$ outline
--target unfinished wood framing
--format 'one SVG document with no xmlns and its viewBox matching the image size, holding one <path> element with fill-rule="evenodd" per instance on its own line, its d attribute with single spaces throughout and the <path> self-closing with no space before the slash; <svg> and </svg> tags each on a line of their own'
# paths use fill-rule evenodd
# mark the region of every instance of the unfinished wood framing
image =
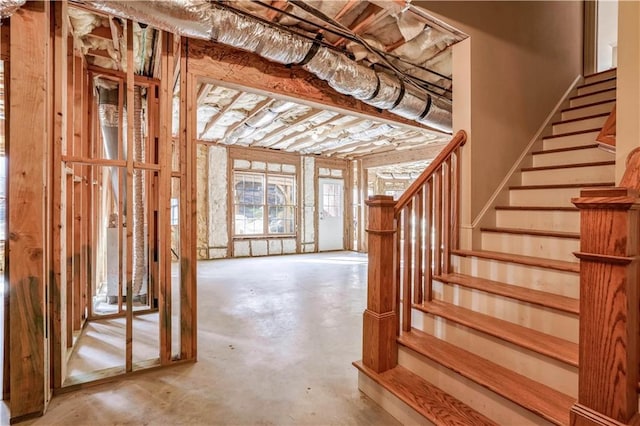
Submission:
<svg viewBox="0 0 640 426">
<path fill-rule="evenodd" d="M 46 2 L 35 2 L 27 4 L 12 16 L 10 30 L 10 50 L 11 79 L 8 83 L 8 104 L 11 111 L 9 119 L 11 174 L 8 187 L 9 201 L 9 230 L 11 237 L 9 241 L 10 259 L 20 260 L 12 263 L 9 270 L 10 310 L 11 326 L 9 335 L 10 355 L 10 402 L 11 420 L 15 421 L 44 413 L 49 399 L 49 339 L 47 335 L 47 309 L 45 295 L 49 277 L 46 261 L 48 255 L 45 250 L 49 229 L 47 224 L 46 196 L 50 185 L 48 147 L 51 141 L 48 129 L 51 113 L 48 92 L 52 75 L 49 67 L 50 31 L 50 4 Z"/>
<path fill-rule="evenodd" d="M 408 120 L 386 111 L 381 111 L 356 99 L 342 95 L 334 91 L 328 84 L 300 68 L 291 68 L 271 62 L 255 54 L 245 52 L 211 41 L 189 39 L 190 71 L 195 75 L 217 84 L 223 84 L 227 87 L 250 91 L 278 98 L 291 100 L 314 107 L 339 112 L 348 111 L 350 114 L 364 118 L 374 117 L 376 121 L 388 123 L 400 123 L 421 130 L 426 129 L 414 121 Z"/>
</svg>

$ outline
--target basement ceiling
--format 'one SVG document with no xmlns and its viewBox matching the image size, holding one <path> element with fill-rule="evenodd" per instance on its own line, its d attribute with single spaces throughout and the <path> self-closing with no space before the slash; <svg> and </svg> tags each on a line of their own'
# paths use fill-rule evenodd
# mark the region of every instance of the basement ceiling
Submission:
<svg viewBox="0 0 640 426">
<path fill-rule="evenodd" d="M 342 52 L 366 67 L 403 76 L 404 83 L 415 85 L 436 97 L 451 99 L 452 90 L 451 67 L 451 46 L 466 36 L 404 1 L 371 1 L 357 0 L 291 1 L 253 1 L 213 2 L 216 6 L 231 9 L 235 12 L 320 41 L 323 45 Z M 430 144 L 436 146 L 447 142 L 451 135 L 415 126 L 377 122 L 374 118 L 365 118 L 310 107 L 302 103 L 290 102 L 209 83 L 201 83 L 198 88 L 197 136 L 200 140 L 220 144 L 262 148 L 347 159 L 355 159 L 371 154 L 410 149 Z M 122 71 L 126 69 L 124 22 L 120 16 L 108 13 L 109 5 L 119 3 L 121 9 L 130 4 L 138 11 L 146 7 L 149 26 L 134 23 L 134 53 L 136 74 L 157 78 L 158 32 L 153 29 L 155 8 L 174 10 L 173 14 L 196 15 L 195 9 L 209 6 L 207 2 L 196 0 L 169 0 L 161 2 L 102 2 L 96 1 L 74 2 L 81 7 L 69 7 L 70 21 L 74 36 L 81 42 L 83 53 L 92 66 Z"/>
<path fill-rule="evenodd" d="M 399 124 L 381 123 L 372 118 L 366 118 L 315 108 L 299 103 L 279 100 L 269 97 L 213 84 L 201 83 L 198 87 L 197 135 L 199 140 L 215 142 L 227 145 L 267 148 L 309 155 L 318 155 L 337 158 L 352 159 L 371 154 L 415 148 L 434 143 L 444 143 L 450 138 L 446 135 Z"/>
</svg>

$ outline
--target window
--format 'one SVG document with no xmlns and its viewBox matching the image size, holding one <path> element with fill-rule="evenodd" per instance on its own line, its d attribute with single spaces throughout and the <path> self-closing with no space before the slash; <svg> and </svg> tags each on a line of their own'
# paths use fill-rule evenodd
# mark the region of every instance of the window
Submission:
<svg viewBox="0 0 640 426">
<path fill-rule="evenodd" d="M 234 171 L 234 235 L 286 235 L 295 233 L 295 211 L 296 207 L 295 186 L 295 177 L 290 175 L 280 175 L 264 173 L 242 172 Z"/>
</svg>

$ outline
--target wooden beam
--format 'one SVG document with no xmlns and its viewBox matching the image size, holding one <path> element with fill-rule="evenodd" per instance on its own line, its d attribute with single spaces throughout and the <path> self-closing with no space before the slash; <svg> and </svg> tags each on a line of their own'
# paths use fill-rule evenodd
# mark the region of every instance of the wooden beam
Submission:
<svg viewBox="0 0 640 426">
<path fill-rule="evenodd" d="M 46 198 L 48 187 L 48 154 L 50 138 L 48 101 L 51 95 L 47 90 L 50 84 L 50 70 L 48 60 L 50 41 L 50 2 L 28 2 L 12 15 L 10 29 L 10 57 L 11 75 L 8 87 L 10 118 L 7 139 L 11 141 L 8 152 L 11 161 L 9 167 L 11 177 L 8 182 L 8 263 L 11 326 L 9 339 L 10 353 L 10 415 L 12 423 L 43 413 L 46 408 L 49 397 L 49 361 L 48 340 L 45 334 L 47 327 L 47 307 L 45 303 L 45 289 L 49 283 L 45 248 L 48 240 Z"/>
<path fill-rule="evenodd" d="M 86 54 L 90 56 L 99 57 L 105 58 L 113 61 L 117 61 L 113 58 L 112 58 L 106 50 L 98 49 L 89 49 Z"/>
<path fill-rule="evenodd" d="M 348 1 L 336 15 L 333 19 L 337 21 L 338 21 L 350 11 L 359 3 L 359 0 L 348 0 Z"/>
<path fill-rule="evenodd" d="M 339 153 L 348 149 L 355 147 L 369 145 L 373 142 L 371 141 L 357 141 L 351 143 L 345 144 L 329 150 L 325 151 L 322 152 L 322 155 L 326 155 L 329 156 L 335 153 Z M 349 153 L 346 154 L 350 154 L 350 151 Z"/>
<path fill-rule="evenodd" d="M 110 27 L 102 26 L 98 26 L 100 27 L 95 27 L 91 32 L 87 34 L 89 36 L 107 40 L 111 41 L 113 40 L 112 36 L 112 32 Z"/>
<path fill-rule="evenodd" d="M 363 33 L 368 29 L 389 15 L 390 11 L 389 9 L 382 9 L 378 6 L 372 3 L 369 3 L 364 11 L 348 28 L 355 34 Z M 347 40 L 342 37 L 332 44 L 335 46 L 339 46 Z"/>
<path fill-rule="evenodd" d="M 126 176 L 126 272 L 126 325 L 125 329 L 126 335 L 126 344 L 125 371 L 129 373 L 133 371 L 133 234 L 134 208 L 133 204 L 134 156 L 134 125 L 135 121 L 134 116 L 134 93 L 135 89 L 134 72 L 134 42 L 133 21 L 129 20 L 126 23 L 127 67 L 126 92 L 127 108 L 126 110 L 127 122 L 126 130 L 127 134 L 127 150 L 126 157 L 127 161 Z"/>
<path fill-rule="evenodd" d="M 196 222 L 197 218 L 196 163 L 196 114 L 194 82 L 196 78 L 192 72 L 191 44 L 196 40 L 183 38 L 181 42 L 180 61 L 180 126 L 179 130 L 180 152 L 181 193 L 180 198 L 180 264 L 180 335 L 181 339 L 180 348 L 180 358 L 184 360 L 195 360 L 197 356 L 197 312 L 196 289 L 197 229 Z"/>
<path fill-rule="evenodd" d="M 11 326 L 10 315 L 10 283 L 8 279 L 8 272 L 5 268 L 5 279 L 2 287 L 3 291 L 2 301 L 4 310 L 3 315 L 4 324 L 3 325 L 3 363 L 2 370 L 3 374 L 2 381 L 2 399 L 8 401 L 10 398 L 10 360 L 11 356 L 10 347 Z M 0 26 L 0 58 L 4 61 L 4 74 L 2 79 L 4 94 L 4 121 L 0 130 L 5 140 L 9 140 L 9 123 L 11 122 L 10 111 L 10 78 L 11 74 L 10 69 L 10 19 Z M 7 216 L 9 215 L 10 199 L 10 194 L 8 194 L 7 201 Z M 9 243 L 8 240 L 5 244 L 5 253 L 8 253 Z M 5 156 L 9 148 L 9 144 L 5 144 Z M 5 255 L 7 265 L 9 261 L 9 256 Z"/>
<path fill-rule="evenodd" d="M 203 102 L 205 97 L 209 94 L 211 87 L 211 85 L 206 83 L 202 83 L 197 95 L 197 103 L 198 107 Z"/>
<path fill-rule="evenodd" d="M 201 140 L 211 128 L 216 125 L 219 120 L 230 110 L 231 110 L 238 100 L 245 93 L 240 92 L 233 96 L 233 97 L 229 103 L 225 106 L 216 114 L 214 114 L 206 124 L 202 132 L 199 137 Z"/>
<path fill-rule="evenodd" d="M 214 83 L 241 90 L 254 92 L 279 99 L 289 100 L 319 109 L 324 109 L 370 119 L 391 124 L 400 123 L 412 128 L 423 130 L 427 127 L 414 121 L 403 118 L 388 111 L 381 111 L 352 97 L 338 93 L 326 83 L 300 67 L 289 67 L 271 62 L 257 55 L 210 41 L 192 39 L 189 44 L 189 68 L 194 74 Z"/>
<path fill-rule="evenodd" d="M 318 143 L 323 143 L 322 137 L 327 134 L 332 132 L 335 128 L 341 128 L 345 126 L 347 127 L 351 126 L 353 122 L 349 122 L 348 124 L 334 127 L 330 127 L 317 134 L 316 138 L 318 139 Z M 329 120 L 326 121 L 318 126 L 318 128 L 326 127 L 327 126 L 345 117 L 344 115 L 338 114 L 338 115 Z M 308 141 L 298 140 L 287 147 L 287 149 L 293 149 L 310 142 Z M 361 122 L 365 120 L 355 120 L 357 122 Z"/>
<path fill-rule="evenodd" d="M 322 115 L 326 112 L 324 111 L 311 110 L 308 114 L 300 117 L 294 122 L 286 126 L 288 128 L 285 130 L 290 130 L 297 127 Z M 309 130 L 305 128 L 304 130 L 295 133 L 290 135 L 283 139 L 273 142 L 262 145 L 264 147 L 271 147 L 275 145 L 283 144 L 288 140 L 294 139 L 301 134 L 306 132 Z M 269 139 L 274 139 L 282 134 L 282 132 L 275 136 L 273 136 Z M 269 140 L 265 138 L 264 140 Z"/>
<path fill-rule="evenodd" d="M 73 129 L 70 125 L 69 118 L 73 112 L 73 91 L 72 78 L 69 78 L 69 65 L 73 66 L 73 51 L 69 52 L 69 41 L 67 13 L 67 1 L 53 3 L 53 80 L 53 109 L 52 162 L 52 205 L 51 230 L 52 234 L 51 247 L 53 278 L 53 308 L 52 313 L 54 326 L 52 334 L 53 388 L 61 387 L 66 375 L 66 357 L 69 333 L 67 329 L 69 315 L 67 299 L 73 296 L 67 292 L 67 264 L 68 256 L 66 219 L 68 206 L 66 189 L 67 177 L 63 169 L 62 156 L 66 151 L 70 139 L 73 135 Z"/>
<path fill-rule="evenodd" d="M 109 17 L 109 23 L 111 31 L 111 35 L 113 47 L 116 51 L 120 51 L 120 41 L 119 41 L 123 34 L 123 29 L 121 24 L 112 17 Z"/>
<path fill-rule="evenodd" d="M 254 142 L 249 145 L 254 146 L 269 147 L 268 142 L 272 140 L 281 136 L 289 131 L 299 123 L 304 121 L 318 114 L 318 111 L 312 109 L 302 116 L 297 118 L 294 123 L 286 123 L 280 122 L 281 126 L 272 131 L 261 139 Z M 278 121 L 277 117 L 274 121 Z M 266 145 L 261 145 L 266 142 Z"/>
<path fill-rule="evenodd" d="M 159 178 L 159 211 L 158 215 L 159 239 L 160 287 L 158 304 L 160 324 L 160 363 L 164 365 L 171 363 L 172 347 L 172 317 L 171 236 L 171 165 L 173 90 L 173 34 L 162 32 L 161 37 L 162 46 L 161 61 L 161 68 L 162 76 L 159 95 L 159 136 L 158 153 L 160 169 Z"/>
<path fill-rule="evenodd" d="M 273 7 L 283 10 L 288 6 L 288 1 L 284 0 L 276 0 L 271 3 L 272 8 Z M 280 13 L 279 11 L 270 9 L 266 12 L 266 16 L 267 20 L 271 21 L 277 17 Z"/>
<path fill-rule="evenodd" d="M 268 98 L 258 104 L 246 117 L 236 124 L 229 127 L 225 133 L 224 137 L 221 139 L 226 139 L 230 135 L 238 128 L 245 124 L 247 121 L 266 108 L 276 100 Z"/>
<path fill-rule="evenodd" d="M 358 158 L 362 163 L 364 168 L 376 167 L 394 164 L 397 164 L 434 159 L 447 143 L 449 141 L 444 141 L 442 142 L 434 142 L 414 149 L 400 150 L 390 153 L 365 155 Z"/>
</svg>

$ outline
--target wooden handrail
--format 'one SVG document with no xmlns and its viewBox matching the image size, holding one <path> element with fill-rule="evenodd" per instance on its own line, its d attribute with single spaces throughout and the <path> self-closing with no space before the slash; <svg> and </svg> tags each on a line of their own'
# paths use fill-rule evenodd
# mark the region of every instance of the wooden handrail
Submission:
<svg viewBox="0 0 640 426">
<path fill-rule="evenodd" d="M 427 303 L 432 300 L 432 287 L 433 277 L 450 272 L 451 250 L 458 247 L 460 202 L 461 147 L 467 140 L 465 131 L 459 131 L 435 159 L 396 202 L 389 196 L 379 195 L 371 197 L 366 203 L 369 208 L 368 232 L 369 262 L 367 306 L 363 319 L 363 365 L 377 372 L 383 372 L 397 365 L 397 336 L 401 331 L 410 331 L 413 305 Z"/>
<path fill-rule="evenodd" d="M 451 140 L 432 162 L 428 166 L 421 174 L 409 187 L 396 202 L 395 211 L 397 214 L 408 205 L 411 200 L 434 173 L 435 171 L 439 169 L 447 158 L 459 147 L 465 144 L 467 140 L 467 136 L 465 130 L 459 130 Z"/>
</svg>

